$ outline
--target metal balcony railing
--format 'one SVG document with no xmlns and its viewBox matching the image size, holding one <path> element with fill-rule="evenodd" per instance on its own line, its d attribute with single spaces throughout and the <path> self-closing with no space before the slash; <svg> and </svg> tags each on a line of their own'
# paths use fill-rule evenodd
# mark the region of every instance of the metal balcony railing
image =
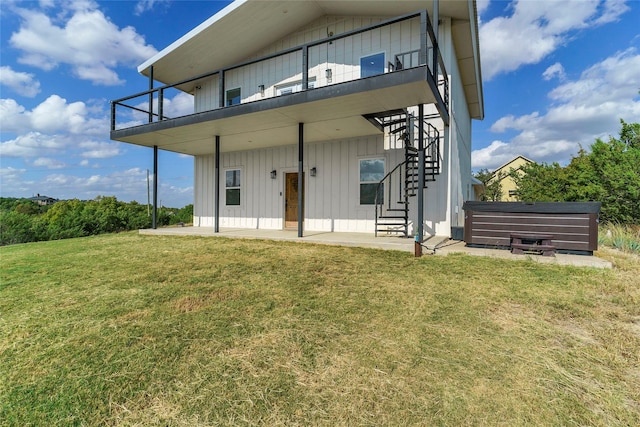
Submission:
<svg viewBox="0 0 640 427">
<path fill-rule="evenodd" d="M 420 48 L 401 53 L 395 54 L 393 63 L 389 63 L 384 72 L 395 72 L 413 67 L 426 66 L 428 70 L 428 76 L 437 92 L 438 104 L 448 111 L 449 97 L 448 77 L 432 25 L 426 10 L 382 21 L 378 23 L 305 44 L 204 74 L 173 83 L 153 88 L 153 66 L 150 71 L 150 89 L 111 102 L 111 131 L 119 130 L 170 119 L 219 108 L 228 108 L 232 106 L 227 101 L 227 89 L 232 89 L 228 82 L 233 75 L 259 65 L 265 70 L 276 61 L 287 61 L 293 65 L 291 78 L 280 82 L 268 82 L 268 77 L 264 77 L 266 83 L 256 85 L 255 91 L 244 95 L 240 103 L 257 101 L 294 92 L 311 90 L 348 81 L 361 79 L 358 64 L 346 64 L 337 60 L 330 52 L 335 52 L 334 46 L 351 38 L 358 37 L 378 29 L 397 25 L 410 20 L 420 20 L 420 30 Z M 217 105 L 204 108 L 197 107 L 192 99 L 188 108 L 176 108 L 176 97 L 185 86 L 194 87 L 198 90 L 209 83 L 209 89 L 217 99 Z M 166 100 L 172 95 L 174 96 L 170 105 Z M 391 45 L 385 47 L 391 50 Z"/>
</svg>

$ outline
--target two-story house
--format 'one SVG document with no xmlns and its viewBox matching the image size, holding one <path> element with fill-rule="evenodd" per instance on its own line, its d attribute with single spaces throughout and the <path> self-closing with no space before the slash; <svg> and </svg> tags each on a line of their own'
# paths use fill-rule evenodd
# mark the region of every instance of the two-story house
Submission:
<svg viewBox="0 0 640 427">
<path fill-rule="evenodd" d="M 390 233 L 408 236 L 450 235 L 452 227 L 463 226 L 463 202 L 474 198 L 471 164 L 471 120 L 484 118 L 476 0 L 369 1 L 333 0 L 237 0 L 138 67 L 139 72 L 148 78 L 149 90 L 113 102 L 111 139 L 154 148 L 154 174 L 161 179 L 162 171 L 157 171 L 157 153 L 160 149 L 194 156 L 194 226 L 215 228 L 294 229 L 301 238 L 306 231 Z M 194 105 L 190 114 L 174 117 L 167 114 L 167 101 L 178 94 Z"/>
</svg>

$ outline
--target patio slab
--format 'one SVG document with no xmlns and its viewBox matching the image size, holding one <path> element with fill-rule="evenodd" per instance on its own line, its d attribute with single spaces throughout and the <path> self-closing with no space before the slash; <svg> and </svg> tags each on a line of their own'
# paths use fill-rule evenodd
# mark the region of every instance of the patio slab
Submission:
<svg viewBox="0 0 640 427">
<path fill-rule="evenodd" d="M 286 241 L 344 246 L 361 247 L 403 251 L 414 253 L 414 240 L 410 238 L 403 238 L 391 235 L 375 237 L 372 233 L 352 233 L 309 231 L 305 231 L 304 237 L 298 238 L 296 230 L 277 230 L 226 228 L 221 228 L 219 233 L 215 233 L 213 228 L 207 227 L 173 227 L 138 230 L 141 235 L 199 236 Z M 557 254 L 553 257 L 546 257 L 539 255 L 520 255 L 512 254 L 509 250 L 488 248 L 468 247 L 463 241 L 451 240 L 447 237 L 441 236 L 434 236 L 423 242 L 423 255 L 446 255 L 454 253 L 463 253 L 469 255 L 491 257 L 515 260 L 530 260 L 542 263 L 600 268 L 612 268 L 612 263 L 594 256 L 567 254 Z"/>
</svg>

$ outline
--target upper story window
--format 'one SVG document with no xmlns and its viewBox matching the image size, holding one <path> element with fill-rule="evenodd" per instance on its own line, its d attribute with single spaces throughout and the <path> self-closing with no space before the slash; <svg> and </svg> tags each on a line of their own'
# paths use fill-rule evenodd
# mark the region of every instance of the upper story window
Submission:
<svg viewBox="0 0 640 427">
<path fill-rule="evenodd" d="M 236 89 L 231 89 L 226 91 L 226 106 L 236 105 L 241 103 L 241 89 L 239 88 L 234 88 Z"/>
<path fill-rule="evenodd" d="M 383 53 L 380 53 L 360 58 L 360 70 L 361 78 L 373 76 L 384 73 L 385 57 L 384 51 Z"/>
<path fill-rule="evenodd" d="M 233 170 L 227 170 L 225 174 L 225 206 L 240 206 L 241 182 L 241 172 L 238 168 Z"/>
<path fill-rule="evenodd" d="M 377 158 L 373 159 L 361 159 L 359 166 L 360 196 L 360 205 L 371 205 L 375 204 L 376 196 L 376 190 L 380 182 L 384 178 L 385 172 L 385 162 L 384 158 Z M 381 200 L 384 193 L 384 189 L 383 185 L 380 185 L 378 200 Z"/>
</svg>

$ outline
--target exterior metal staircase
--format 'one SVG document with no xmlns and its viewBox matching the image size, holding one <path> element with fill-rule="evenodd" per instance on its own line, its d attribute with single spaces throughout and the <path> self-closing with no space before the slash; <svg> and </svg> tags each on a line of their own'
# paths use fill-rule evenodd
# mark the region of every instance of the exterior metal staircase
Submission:
<svg viewBox="0 0 640 427">
<path fill-rule="evenodd" d="M 404 147 L 404 160 L 395 166 L 378 184 L 375 201 L 375 236 L 380 232 L 401 234 L 409 238 L 409 210 L 411 199 L 426 188 L 429 182 L 433 182 L 440 173 L 441 167 L 439 152 L 440 135 L 438 130 L 430 123 L 427 118 L 423 118 L 424 170 L 424 181 L 420 183 L 419 170 L 419 151 L 418 147 L 419 131 L 418 118 L 405 110 L 401 110 L 388 113 L 384 116 L 371 116 L 367 117 L 370 121 L 375 120 L 389 136 L 389 141 Z"/>
</svg>

